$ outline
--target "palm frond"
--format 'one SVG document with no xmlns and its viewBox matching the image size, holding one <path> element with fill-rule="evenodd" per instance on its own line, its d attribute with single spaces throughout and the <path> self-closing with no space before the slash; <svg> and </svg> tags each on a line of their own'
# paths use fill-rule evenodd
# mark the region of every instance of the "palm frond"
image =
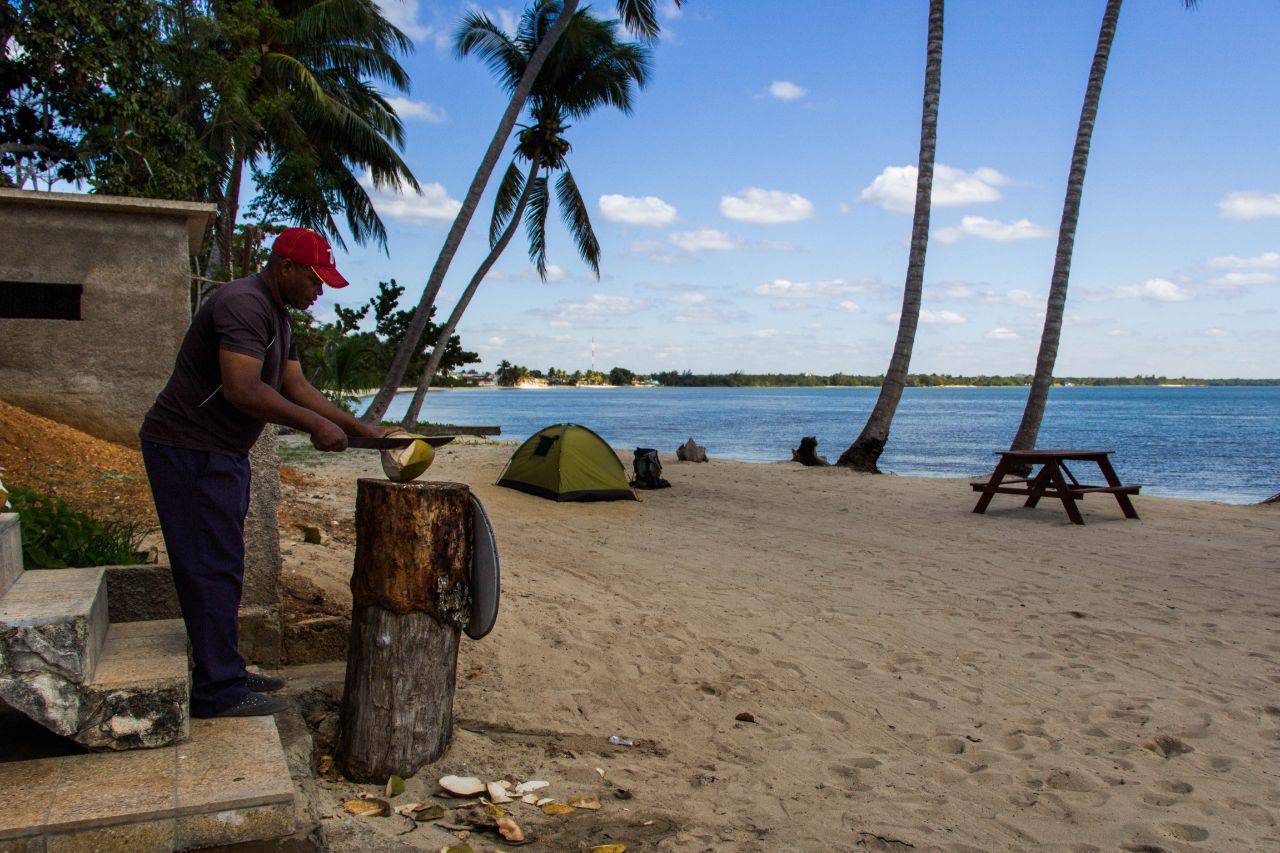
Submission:
<svg viewBox="0 0 1280 853">
<path fill-rule="evenodd" d="M 514 159 L 506 170 L 498 189 L 489 231 L 489 243 L 491 248 L 495 246 L 512 214 L 524 189 L 525 180 Z"/>
<path fill-rule="evenodd" d="M 593 230 L 588 209 L 582 198 L 571 172 L 567 168 L 557 180 L 556 187 L 557 197 L 561 210 L 562 219 L 574 240 L 581 258 L 592 270 L 597 279 L 599 278 L 600 245 Z"/>
<path fill-rule="evenodd" d="M 522 52 L 517 44 L 482 12 L 474 11 L 465 14 L 455 34 L 454 43 L 455 53 L 461 58 L 475 53 L 483 60 L 508 94 L 514 91 L 527 64 L 528 54 Z"/>
<path fill-rule="evenodd" d="M 660 27 L 657 21 L 655 6 L 653 0 L 617 0 L 617 9 L 619 17 L 629 32 L 638 37 L 648 41 L 656 40 L 660 32 Z M 676 0 L 676 7 L 680 6 L 684 0 Z"/>
<path fill-rule="evenodd" d="M 549 202 L 547 187 L 547 177 L 534 178 L 532 188 L 529 193 L 525 216 L 526 235 L 529 241 L 529 257 L 533 261 L 541 279 L 545 282 L 547 277 L 546 250 L 546 224 Z"/>
</svg>

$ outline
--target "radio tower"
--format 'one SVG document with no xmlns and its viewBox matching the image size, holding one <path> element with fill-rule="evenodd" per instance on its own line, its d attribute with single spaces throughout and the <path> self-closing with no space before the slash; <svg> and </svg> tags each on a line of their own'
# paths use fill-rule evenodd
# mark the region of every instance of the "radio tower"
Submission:
<svg viewBox="0 0 1280 853">
<path fill-rule="evenodd" d="M 594 372 L 595 370 L 595 359 L 596 349 L 594 335 L 591 340 L 591 371 Z"/>
</svg>

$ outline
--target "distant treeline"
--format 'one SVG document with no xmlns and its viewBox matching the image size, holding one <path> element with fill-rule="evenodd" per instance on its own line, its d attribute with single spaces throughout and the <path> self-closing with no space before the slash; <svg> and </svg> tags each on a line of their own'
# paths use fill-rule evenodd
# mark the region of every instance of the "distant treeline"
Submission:
<svg viewBox="0 0 1280 853">
<path fill-rule="evenodd" d="M 831 386 L 854 387 L 879 387 L 883 382 L 883 375 L 851 375 L 839 373 L 828 375 L 800 374 L 748 374 L 740 372 L 725 374 L 695 374 L 690 371 L 669 371 L 651 374 L 661 385 L 671 387 L 814 387 Z M 1170 385 L 1206 386 L 1257 385 L 1280 385 L 1280 379 L 1207 379 L 1180 377 L 1176 378 L 1151 375 L 1130 377 L 1057 377 L 1054 384 L 1084 386 L 1147 386 Z M 998 376 L 967 376 L 931 373 L 908 375 L 908 387 L 975 386 L 1029 386 L 1033 377 L 1029 374 Z"/>
</svg>

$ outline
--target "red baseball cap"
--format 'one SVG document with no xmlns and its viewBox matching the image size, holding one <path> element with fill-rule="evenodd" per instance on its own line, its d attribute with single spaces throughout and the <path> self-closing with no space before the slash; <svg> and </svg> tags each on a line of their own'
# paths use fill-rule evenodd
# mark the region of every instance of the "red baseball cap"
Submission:
<svg viewBox="0 0 1280 853">
<path fill-rule="evenodd" d="M 335 265 L 333 253 L 329 243 L 323 236 L 309 229 L 303 228 L 290 228 L 279 234 L 272 247 L 272 254 L 310 267 L 326 285 L 336 288 L 346 287 L 349 283 L 338 271 Z"/>
</svg>

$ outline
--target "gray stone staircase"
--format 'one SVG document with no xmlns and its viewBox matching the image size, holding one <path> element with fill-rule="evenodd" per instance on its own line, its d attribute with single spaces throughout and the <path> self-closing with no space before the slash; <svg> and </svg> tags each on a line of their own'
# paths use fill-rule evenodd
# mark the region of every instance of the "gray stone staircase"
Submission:
<svg viewBox="0 0 1280 853">
<path fill-rule="evenodd" d="M 10 800 L 0 812 L 0 853 L 43 853 L 59 849 L 153 853 L 263 841 L 289 835 L 296 825 L 294 788 L 274 720 L 270 717 L 189 720 L 189 679 L 186 629 L 178 619 L 109 624 L 105 568 L 23 571 L 18 515 L 0 513 L 0 702 L 27 727 L 41 726 L 87 747 L 87 754 L 64 746 L 52 753 L 0 758 L 0 788 Z M 24 738 L 12 721 L 0 727 L 0 748 L 6 736 Z"/>
<path fill-rule="evenodd" d="M 0 514 L 0 677 L 0 700 L 51 730 L 94 750 L 119 750 L 172 745 L 189 737 L 188 701 L 189 689 L 186 634 L 180 619 L 108 625 L 105 568 L 22 571 L 20 533 L 16 514 Z"/>
</svg>

